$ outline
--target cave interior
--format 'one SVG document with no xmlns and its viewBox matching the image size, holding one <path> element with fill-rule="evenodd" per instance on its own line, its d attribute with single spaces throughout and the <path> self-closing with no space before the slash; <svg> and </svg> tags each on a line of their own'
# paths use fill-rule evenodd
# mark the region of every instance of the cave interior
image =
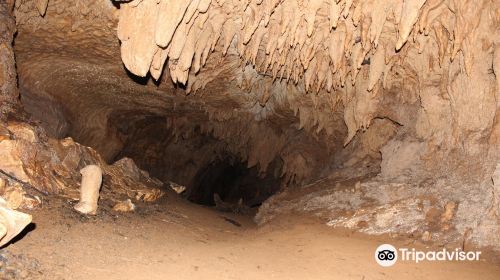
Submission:
<svg viewBox="0 0 500 280">
<path fill-rule="evenodd" d="M 491 261 L 500 260 L 500 22 L 500 1 L 487 0 L 399 0 L 377 1 L 349 0 L 247 0 L 91 0 L 87 1 L 39 0 L 5 0 L 0 5 L 0 194 L 11 211 L 27 212 L 35 218 L 53 201 L 63 201 L 61 208 L 72 213 L 75 202 L 83 201 L 84 167 L 97 166 L 102 175 L 97 214 L 99 220 L 121 213 L 141 215 L 158 206 L 165 211 L 179 207 L 203 221 L 209 215 L 224 215 L 225 222 L 257 230 L 284 221 L 293 216 L 361 234 L 409 238 L 423 245 L 482 249 Z M 5 236 L 20 231 L 11 223 Z M 500 275 L 498 270 L 488 270 L 487 277 Z M 24 242 L 21 237 L 13 245 Z"/>
</svg>

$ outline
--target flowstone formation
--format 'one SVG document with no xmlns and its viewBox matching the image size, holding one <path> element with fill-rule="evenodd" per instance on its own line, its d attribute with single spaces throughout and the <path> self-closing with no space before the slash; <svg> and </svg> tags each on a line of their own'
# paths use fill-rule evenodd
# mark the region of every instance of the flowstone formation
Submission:
<svg viewBox="0 0 500 280">
<path fill-rule="evenodd" d="M 22 105 L 54 141 L 64 143 L 65 136 L 94 149 L 88 150 L 73 142 L 80 154 L 95 153 L 102 157 L 85 163 L 99 164 L 105 173 L 145 169 L 164 182 L 172 180 L 186 187 L 186 194 L 193 195 L 201 190 L 201 175 L 240 163 L 267 182 L 276 181 L 273 187 L 252 185 L 250 199 L 257 204 L 277 190 L 282 191 L 263 204 L 256 219 L 260 224 L 289 211 L 312 212 L 324 218 L 329 225 L 346 227 L 373 234 L 390 233 L 415 236 L 426 240 L 456 242 L 499 250 L 498 190 L 494 172 L 500 158 L 500 77 L 500 2 L 492 0 L 335 0 L 331 1 L 309 0 L 153 0 L 107 1 L 18 0 L 0 11 L 0 15 L 7 15 L 7 35 L 0 38 L 0 48 L 5 40 L 8 52 L 0 52 L 10 76 L 0 75 L 0 85 L 10 86 L 9 94 L 2 93 L 2 97 L 14 100 L 17 95 L 12 54 L 12 8 L 18 29 L 15 48 Z M 130 168 L 127 160 L 114 162 L 124 158 L 133 158 L 139 167 Z M 74 174 L 81 165 L 73 164 L 67 172 Z M 126 190 L 128 198 L 135 197 L 134 191 Z M 138 170 L 135 179 L 144 178 Z"/>
</svg>

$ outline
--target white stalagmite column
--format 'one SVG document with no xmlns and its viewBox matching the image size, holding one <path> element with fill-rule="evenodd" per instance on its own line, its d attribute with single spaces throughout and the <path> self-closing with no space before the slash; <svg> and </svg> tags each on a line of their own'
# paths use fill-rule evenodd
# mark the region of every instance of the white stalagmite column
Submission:
<svg viewBox="0 0 500 280">
<path fill-rule="evenodd" d="M 0 247 L 6 244 L 22 231 L 32 220 L 32 216 L 15 210 L 10 209 L 7 205 L 6 201 L 0 197 Z"/>
<path fill-rule="evenodd" d="M 75 205 L 74 209 L 81 213 L 95 215 L 97 210 L 97 204 L 99 197 L 99 191 L 102 181 L 102 172 L 100 167 L 96 165 L 89 165 L 80 170 L 82 177 L 80 196 L 80 202 Z"/>
</svg>

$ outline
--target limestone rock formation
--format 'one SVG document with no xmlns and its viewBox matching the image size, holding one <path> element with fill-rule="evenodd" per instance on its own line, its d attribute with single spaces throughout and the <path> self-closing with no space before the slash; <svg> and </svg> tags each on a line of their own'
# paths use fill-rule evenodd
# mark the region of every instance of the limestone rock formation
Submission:
<svg viewBox="0 0 500 280">
<path fill-rule="evenodd" d="M 153 201 L 165 194 L 159 189 L 164 183 L 150 177 L 148 173 L 139 169 L 130 159 L 125 159 L 113 165 L 107 165 L 93 149 L 79 145 L 69 138 L 59 140 L 48 138 L 42 130 L 26 123 L 22 123 L 22 129 L 19 128 L 20 124 L 16 123 L 15 126 L 6 125 L 10 138 L 0 141 L 2 159 L 0 163 L 0 193 L 12 208 L 35 208 L 40 202 L 39 196 L 53 193 L 65 196 L 76 201 L 80 196 L 79 186 L 81 177 L 78 170 L 88 165 L 93 165 L 102 168 L 104 177 L 109 178 L 103 182 L 103 187 L 104 198 L 119 195 L 149 201 Z M 25 139 L 43 139 L 39 141 L 29 141 Z M 27 194 L 25 190 L 36 193 L 36 195 Z M 128 161 L 128 165 L 121 164 Z"/>
<path fill-rule="evenodd" d="M 500 2 L 489 0 L 339 0 L 331 1 L 309 0 L 154 0 L 108 1 L 19 0 L 0 3 L 0 157 L 0 168 L 24 187 L 77 199 L 80 168 L 93 163 L 103 169 L 103 198 L 155 201 L 163 195 L 162 183 L 175 182 L 186 187 L 184 195 L 190 200 L 213 204 L 213 194 L 225 190 L 224 201 L 241 199 L 250 206 L 263 203 L 255 220 L 262 223 L 288 211 L 312 212 L 328 219 L 328 225 L 346 227 L 369 233 L 413 234 L 424 240 L 455 242 L 464 239 L 475 246 L 498 247 L 498 175 L 491 179 L 500 158 L 500 33 Z M 225 173 L 241 174 L 229 188 L 221 178 Z M 15 48 L 11 40 L 17 27 Z M 14 51 L 19 84 L 17 89 Z"/>
<path fill-rule="evenodd" d="M 113 210 L 119 212 L 128 212 L 136 210 L 135 209 L 135 205 L 130 201 L 132 200 L 128 199 L 127 200 L 119 202 L 113 207 Z"/>
<path fill-rule="evenodd" d="M 14 1 L 10 0 L 0 2 L 0 80 L 0 116 L 1 120 L 5 120 L 6 114 L 13 110 L 19 93 L 17 88 L 16 79 L 16 73 L 14 57 L 14 53 L 12 45 L 14 33 L 16 32 L 15 20 L 13 16 L 13 9 Z"/>
<path fill-rule="evenodd" d="M 32 216 L 21 212 L 10 209 L 4 199 L 0 197 L 0 247 L 6 244 L 22 231 L 32 220 Z"/>
<path fill-rule="evenodd" d="M 83 214 L 88 214 L 95 215 L 97 211 L 98 206 L 99 192 L 101 187 L 102 181 L 102 172 L 99 166 L 95 165 L 89 165 L 80 170 L 80 172 L 82 175 L 82 179 L 80 193 L 80 199 L 79 203 L 75 205 L 74 209 Z"/>
</svg>

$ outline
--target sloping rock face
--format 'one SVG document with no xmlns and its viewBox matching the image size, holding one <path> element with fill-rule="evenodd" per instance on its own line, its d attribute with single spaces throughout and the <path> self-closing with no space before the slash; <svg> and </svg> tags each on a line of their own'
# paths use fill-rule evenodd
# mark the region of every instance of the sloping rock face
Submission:
<svg viewBox="0 0 500 280">
<path fill-rule="evenodd" d="M 325 221 L 328 226 L 346 228 L 370 234 L 385 234 L 409 237 L 425 243 L 437 242 L 453 249 L 457 248 L 468 249 L 479 246 L 499 252 L 498 246 L 500 231 L 498 209 L 498 192 L 495 188 L 497 184 L 489 180 L 476 184 L 468 184 L 456 179 L 448 178 L 420 180 L 422 178 L 401 176 L 397 178 L 387 179 L 382 176 L 370 177 L 363 176 L 359 177 L 350 170 L 341 170 L 320 181 L 297 189 L 283 191 L 265 202 L 260 208 L 254 220 L 261 225 L 283 215 L 298 213 L 308 213 Z M 498 173 L 498 167 L 493 175 Z"/>
<path fill-rule="evenodd" d="M 42 129 L 26 123 L 8 122 L 6 126 L 0 123 L 0 127 L 9 131 L 9 138 L 0 140 L 0 178 L 9 184 L 3 186 L 3 196 L 12 197 L 9 193 L 13 193 L 13 189 L 22 188 L 14 193 L 19 193 L 19 197 L 14 197 L 11 201 L 16 205 L 26 204 L 28 209 L 31 199 L 21 189 L 35 191 L 38 196 L 56 194 L 75 200 L 79 199 L 79 191 L 81 179 L 79 171 L 86 166 L 94 164 L 102 168 L 104 179 L 102 191 L 105 198 L 111 199 L 117 196 L 125 196 L 140 201 L 153 201 L 162 196 L 161 188 L 164 184 L 156 179 L 150 177 L 148 173 L 139 169 L 132 160 L 125 158 L 112 165 L 106 164 L 97 152 L 91 148 L 80 145 L 69 138 L 58 140 L 47 137 Z M 129 163 L 124 165 L 125 160 Z"/>
<path fill-rule="evenodd" d="M 237 160 L 262 174 L 281 178 L 282 188 L 296 186 L 298 197 L 314 186 L 328 192 L 328 199 L 321 200 L 323 194 L 315 192 L 301 198 L 308 205 L 302 211 L 319 207 L 328 210 L 330 224 L 357 228 L 370 233 L 393 232 L 423 234 L 450 241 L 466 235 L 468 242 L 481 246 L 499 246 L 496 238 L 500 222 L 490 209 L 499 208 L 496 192 L 492 195 L 492 175 L 500 158 L 500 46 L 500 3 L 492 0 L 402 0 L 380 1 L 343 0 L 331 1 L 307 0 L 240 1 L 234 0 L 159 0 L 105 1 L 17 0 L 14 8 L 18 32 L 15 47 L 21 97 L 24 107 L 53 138 L 72 136 L 77 142 L 93 147 L 108 164 L 122 157 L 132 157 L 139 166 L 165 181 L 172 180 L 188 186 L 201 170 L 220 160 Z M 258 220 L 264 222 L 291 199 L 278 195 L 261 209 Z M 344 179 L 363 178 L 351 196 L 340 195 L 335 175 L 341 171 Z M 334 206 L 345 200 L 351 201 L 347 221 Z M 396 229 L 399 221 L 409 222 Z M 399 187 L 402 192 L 389 197 Z"/>
</svg>

